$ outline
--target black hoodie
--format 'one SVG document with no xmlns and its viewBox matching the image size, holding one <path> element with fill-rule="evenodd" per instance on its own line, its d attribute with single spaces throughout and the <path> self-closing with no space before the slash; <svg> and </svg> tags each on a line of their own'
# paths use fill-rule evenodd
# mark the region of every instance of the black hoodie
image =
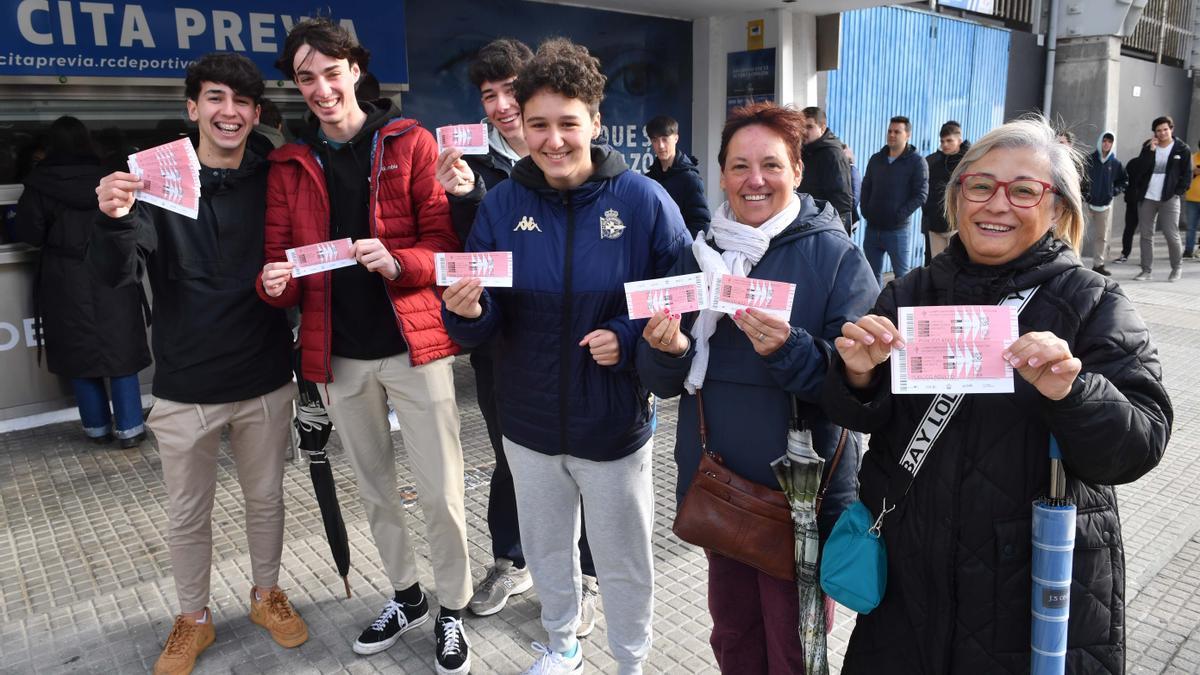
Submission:
<svg viewBox="0 0 1200 675">
<path fill-rule="evenodd" d="M 156 364 L 153 388 L 154 396 L 183 403 L 225 403 L 249 399 L 271 392 L 291 381 L 291 338 L 284 312 L 260 301 L 254 286 L 264 264 L 264 222 L 270 141 L 251 132 L 241 164 L 237 169 L 217 169 L 201 165 L 201 192 L 198 220 L 138 201 L 128 216 L 114 220 L 99 214 L 87 258 L 95 275 L 109 285 L 123 287 L 140 283 L 143 273 L 150 277 L 155 311 L 152 343 Z"/>
<path fill-rule="evenodd" d="M 19 240 L 41 248 L 34 294 L 34 312 L 41 324 L 48 368 L 51 372 L 68 377 L 124 376 L 136 373 L 150 364 L 139 286 L 115 289 L 96 283 L 85 262 L 85 255 L 98 211 L 95 189 L 105 171 L 95 157 L 50 155 L 28 175 L 18 206 L 15 232 Z"/>
<path fill-rule="evenodd" d="M 318 121 L 310 116 L 301 138 L 313 148 L 323 168 L 330 202 L 330 239 L 349 237 L 355 241 L 372 237 L 370 229 L 370 190 L 369 179 L 376 132 L 392 119 L 401 115 L 399 109 L 388 98 L 372 102 L 360 101 L 359 105 L 368 116 L 362 127 L 348 142 L 339 143 L 326 139 L 320 131 Z M 330 350 L 333 355 L 357 359 L 379 359 L 407 351 L 407 345 L 397 325 L 383 278 L 360 264 L 332 270 L 330 280 L 332 331 Z"/>
</svg>

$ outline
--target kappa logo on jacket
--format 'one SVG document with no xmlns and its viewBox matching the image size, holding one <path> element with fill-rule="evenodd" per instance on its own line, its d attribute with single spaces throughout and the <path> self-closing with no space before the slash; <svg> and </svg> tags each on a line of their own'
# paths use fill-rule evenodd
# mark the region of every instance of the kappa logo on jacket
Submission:
<svg viewBox="0 0 1200 675">
<path fill-rule="evenodd" d="M 534 231 L 541 232 L 540 228 L 534 220 L 529 216 L 524 216 L 513 229 L 513 231 Z"/>
<path fill-rule="evenodd" d="M 620 220 L 618 212 L 614 209 L 608 209 L 600 219 L 600 234 L 602 239 L 617 239 L 622 235 L 626 227 L 624 223 Z"/>
</svg>

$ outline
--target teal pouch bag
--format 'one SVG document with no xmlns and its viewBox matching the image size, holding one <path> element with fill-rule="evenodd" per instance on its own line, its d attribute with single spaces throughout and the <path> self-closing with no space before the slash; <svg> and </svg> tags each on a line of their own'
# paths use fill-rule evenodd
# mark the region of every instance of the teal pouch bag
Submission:
<svg viewBox="0 0 1200 675">
<path fill-rule="evenodd" d="M 886 590 L 887 572 L 887 555 L 880 531 L 875 528 L 875 520 L 866 506 L 860 501 L 856 501 L 841 514 L 824 546 L 820 568 L 820 584 L 825 593 L 839 603 L 861 614 L 867 614 L 880 604 Z"/>
</svg>

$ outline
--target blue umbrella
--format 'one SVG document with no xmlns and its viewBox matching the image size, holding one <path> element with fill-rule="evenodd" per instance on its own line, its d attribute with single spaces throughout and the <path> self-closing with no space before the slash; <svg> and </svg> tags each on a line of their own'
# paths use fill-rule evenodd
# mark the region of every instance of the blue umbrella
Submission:
<svg viewBox="0 0 1200 675">
<path fill-rule="evenodd" d="M 1076 527 L 1076 507 L 1066 495 L 1066 478 L 1062 465 L 1061 451 L 1056 440 L 1050 437 L 1050 461 L 1051 475 L 1049 496 L 1034 502 L 1032 525 L 1032 629 L 1031 642 L 1032 652 L 1031 675 L 1062 675 L 1065 671 L 1073 552 Z"/>
</svg>

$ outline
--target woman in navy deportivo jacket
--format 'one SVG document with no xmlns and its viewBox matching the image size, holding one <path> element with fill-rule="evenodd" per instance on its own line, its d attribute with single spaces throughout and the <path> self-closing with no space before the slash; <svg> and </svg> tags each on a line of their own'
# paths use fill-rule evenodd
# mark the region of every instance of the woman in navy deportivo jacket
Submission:
<svg viewBox="0 0 1200 675">
<path fill-rule="evenodd" d="M 586 49 L 562 38 L 545 42 L 515 82 L 531 155 L 517 163 L 511 178 L 490 191 L 481 204 L 466 247 L 468 251 L 512 251 L 515 271 L 513 287 L 483 289 L 477 280 L 462 280 L 445 291 L 443 315 L 448 333 L 464 347 L 474 347 L 495 336 L 498 405 L 505 452 L 514 477 L 522 539 L 550 644 L 534 646 L 539 653 L 532 672 L 571 672 L 583 661 L 576 635 L 581 581 L 577 549 L 581 494 L 608 625 L 609 643 L 620 673 L 640 673 L 651 644 L 653 570 L 650 540 L 654 505 L 651 478 L 651 412 L 633 367 L 635 346 L 645 322 L 628 318 L 623 283 L 665 276 L 686 244 L 687 233 L 678 209 L 660 185 L 628 170 L 620 154 L 591 144 L 600 132 L 599 109 L 605 78 Z"/>
</svg>

